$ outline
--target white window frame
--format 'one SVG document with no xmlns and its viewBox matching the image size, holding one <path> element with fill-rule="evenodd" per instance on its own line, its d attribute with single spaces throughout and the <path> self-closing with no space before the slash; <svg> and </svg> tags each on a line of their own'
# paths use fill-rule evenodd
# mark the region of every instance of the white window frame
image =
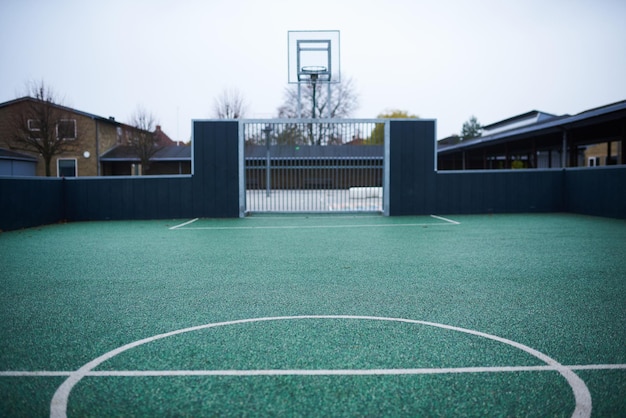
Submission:
<svg viewBox="0 0 626 418">
<path fill-rule="evenodd" d="M 75 140 L 77 135 L 77 126 L 76 119 L 60 119 L 58 123 L 56 125 L 56 135 L 58 140 Z M 60 138 L 59 137 L 59 123 L 61 123 L 62 122 L 72 122 L 73 124 L 74 130 L 73 137 L 69 138 L 68 137 Z"/>
<path fill-rule="evenodd" d="M 77 158 L 58 158 L 57 161 L 57 177 L 62 177 L 60 173 L 60 162 L 63 161 L 73 161 L 74 163 L 74 177 L 78 177 L 78 163 Z"/>
<path fill-rule="evenodd" d="M 31 122 L 39 122 L 38 120 L 34 119 L 28 119 L 27 122 L 27 124 L 29 131 L 39 131 L 41 130 L 40 127 L 32 127 L 31 124 L 32 126 Z"/>
</svg>

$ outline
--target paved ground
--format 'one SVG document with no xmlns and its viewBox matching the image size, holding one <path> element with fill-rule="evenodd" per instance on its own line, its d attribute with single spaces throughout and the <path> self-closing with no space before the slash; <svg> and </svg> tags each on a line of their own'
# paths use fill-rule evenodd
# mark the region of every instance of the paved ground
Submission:
<svg viewBox="0 0 626 418">
<path fill-rule="evenodd" d="M 355 193 L 354 187 L 351 194 L 350 189 L 338 190 L 271 190 L 269 198 L 265 190 L 248 190 L 246 194 L 246 212 L 252 212 L 375 212 L 383 212 L 383 202 L 382 193 L 375 197 L 376 193 Z"/>
</svg>

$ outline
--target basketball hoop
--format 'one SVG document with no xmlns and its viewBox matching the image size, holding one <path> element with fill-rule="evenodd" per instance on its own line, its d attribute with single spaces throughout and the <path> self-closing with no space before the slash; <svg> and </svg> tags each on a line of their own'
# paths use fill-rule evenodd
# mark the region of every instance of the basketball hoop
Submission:
<svg viewBox="0 0 626 418">
<path fill-rule="evenodd" d="M 298 97 L 297 108 L 297 116 L 302 118 L 301 92 L 303 87 L 307 85 L 313 88 L 313 105 L 312 118 L 317 117 L 315 109 L 318 91 L 323 84 L 326 91 L 326 98 L 327 104 L 324 109 L 327 109 L 329 119 L 331 112 L 330 100 L 331 96 L 331 85 L 339 83 L 341 78 L 340 63 L 340 33 L 336 30 L 320 30 L 316 31 L 288 31 L 288 83 L 297 85 L 297 93 Z"/>
<path fill-rule="evenodd" d="M 307 80 L 312 82 L 321 81 L 330 81 L 330 74 L 328 71 L 327 67 L 323 66 L 303 66 L 300 71 L 300 80 Z"/>
<path fill-rule="evenodd" d="M 316 105 L 316 85 L 318 81 L 322 81 L 326 82 L 330 80 L 330 74 L 326 66 L 303 66 L 300 71 L 301 79 L 308 80 L 312 84 L 313 88 L 313 95 L 312 100 L 313 104 L 312 111 L 312 118 L 315 119 Z"/>
</svg>

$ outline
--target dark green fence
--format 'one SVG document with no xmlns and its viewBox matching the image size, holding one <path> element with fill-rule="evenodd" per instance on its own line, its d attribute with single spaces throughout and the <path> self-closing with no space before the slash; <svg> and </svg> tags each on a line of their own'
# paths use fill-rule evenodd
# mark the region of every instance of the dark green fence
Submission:
<svg viewBox="0 0 626 418">
<path fill-rule="evenodd" d="M 185 219 L 199 217 L 238 217 L 240 212 L 239 201 L 239 156 L 238 121 L 195 121 L 194 126 L 193 153 L 193 176 L 106 177 L 61 179 L 0 177 L 0 230 L 11 230 L 64 221 L 140 219 Z M 391 216 L 433 214 L 517 213 L 567 211 L 577 213 L 626 219 L 626 166 L 581 169 L 435 172 L 435 122 L 426 120 L 397 120 L 390 123 L 389 212 Z"/>
<path fill-rule="evenodd" d="M 611 166 L 609 167 L 598 167 L 590 169 L 580 168 L 566 170 L 566 180 L 563 192 L 567 202 L 566 210 L 570 212 L 598 216 L 626 219 L 626 166 Z"/>
<path fill-rule="evenodd" d="M 63 204 L 65 192 L 64 181 L 58 178 L 22 177 L 2 177 L 0 181 L 0 230 L 12 230 L 59 222 L 66 218 Z"/>
</svg>

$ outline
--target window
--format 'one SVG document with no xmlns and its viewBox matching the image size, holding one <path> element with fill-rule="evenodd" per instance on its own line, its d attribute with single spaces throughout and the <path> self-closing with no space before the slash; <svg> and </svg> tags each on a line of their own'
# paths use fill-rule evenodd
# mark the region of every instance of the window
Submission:
<svg viewBox="0 0 626 418">
<path fill-rule="evenodd" d="M 28 119 L 27 124 L 27 126 L 30 132 L 30 137 L 33 139 L 37 139 L 37 140 L 41 139 L 41 122 L 40 120 L 32 119 Z"/>
<path fill-rule="evenodd" d="M 31 131 L 40 131 L 40 128 L 41 124 L 39 120 L 32 119 L 28 119 L 27 124 L 28 122 L 28 129 Z"/>
<path fill-rule="evenodd" d="M 57 159 L 58 171 L 58 177 L 76 177 L 76 159 Z"/>
<path fill-rule="evenodd" d="M 72 119 L 73 120 L 67 119 L 69 120 L 60 120 L 57 124 L 57 138 L 64 140 L 72 140 L 76 138 L 76 121 Z"/>
<path fill-rule="evenodd" d="M 589 157 L 588 160 L 588 166 L 590 167 L 599 166 L 600 164 L 600 157 Z"/>
</svg>

